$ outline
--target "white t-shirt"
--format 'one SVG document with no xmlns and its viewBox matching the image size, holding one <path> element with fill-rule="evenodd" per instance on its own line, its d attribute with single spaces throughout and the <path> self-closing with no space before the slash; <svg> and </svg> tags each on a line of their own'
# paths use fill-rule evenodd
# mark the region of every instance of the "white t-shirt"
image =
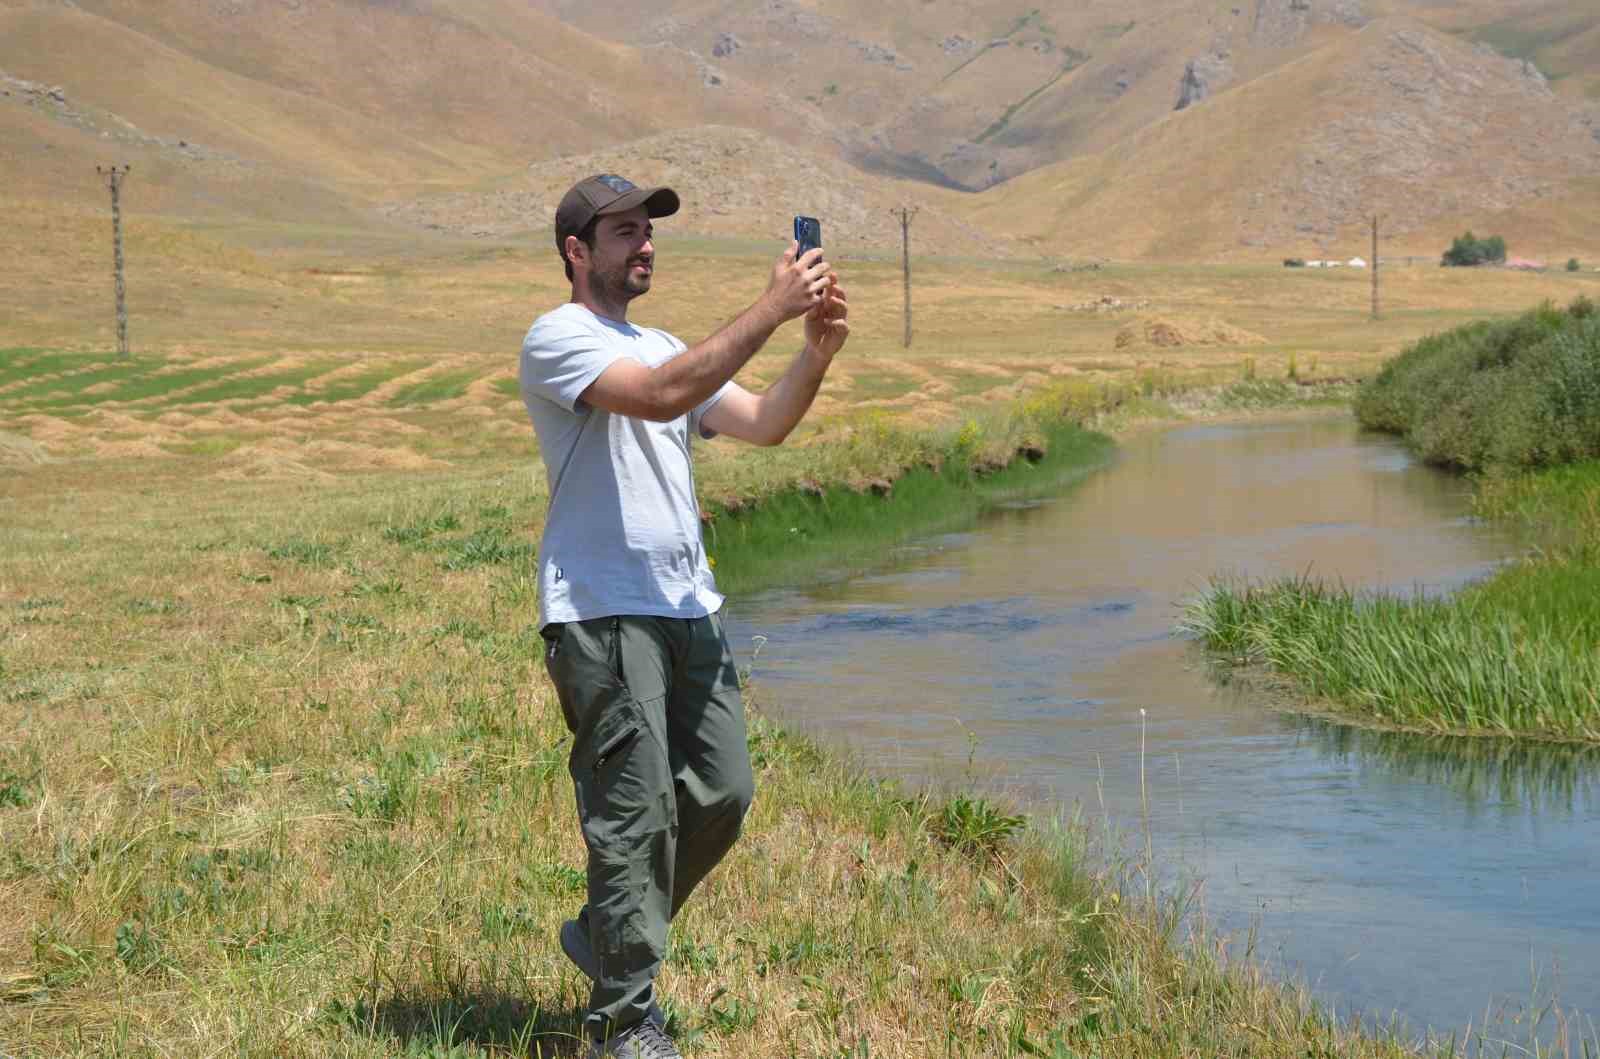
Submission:
<svg viewBox="0 0 1600 1059">
<path fill-rule="evenodd" d="M 538 318 L 527 333 L 520 357 L 520 389 L 544 459 L 552 495 L 539 553 L 540 625 L 623 614 L 693 618 L 716 612 L 722 602 L 704 553 L 691 462 L 690 437 L 703 432 L 700 419 L 731 387 L 727 384 L 687 415 L 662 423 L 609 413 L 581 402 L 578 397 L 617 359 L 628 356 L 651 368 L 685 351 L 685 344 L 667 333 L 601 317 L 578 303 L 569 303 Z"/>
</svg>

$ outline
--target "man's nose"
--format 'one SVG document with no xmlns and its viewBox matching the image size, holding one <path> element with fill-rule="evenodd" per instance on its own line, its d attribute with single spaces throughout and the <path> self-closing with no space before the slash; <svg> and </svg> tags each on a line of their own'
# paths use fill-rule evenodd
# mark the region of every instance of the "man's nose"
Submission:
<svg viewBox="0 0 1600 1059">
<path fill-rule="evenodd" d="M 652 256 L 654 251 L 652 238 L 646 238 L 638 250 L 638 254 Z"/>
</svg>

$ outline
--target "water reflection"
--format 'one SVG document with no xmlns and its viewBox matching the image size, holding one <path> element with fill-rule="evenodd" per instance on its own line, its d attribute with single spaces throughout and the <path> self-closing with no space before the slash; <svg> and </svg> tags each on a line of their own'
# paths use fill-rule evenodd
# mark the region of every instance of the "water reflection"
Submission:
<svg viewBox="0 0 1600 1059">
<path fill-rule="evenodd" d="M 1589 817 L 1600 810 L 1600 748 L 1491 739 L 1399 733 L 1354 727 L 1322 718 L 1289 715 L 1289 723 L 1320 752 L 1337 761 L 1453 793 L 1469 818 L 1480 812 L 1518 812 L 1541 817 Z"/>
</svg>

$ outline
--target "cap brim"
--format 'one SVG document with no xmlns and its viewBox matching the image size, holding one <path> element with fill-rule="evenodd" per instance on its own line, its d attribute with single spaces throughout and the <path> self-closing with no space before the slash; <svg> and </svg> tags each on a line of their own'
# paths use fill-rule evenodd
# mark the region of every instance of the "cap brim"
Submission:
<svg viewBox="0 0 1600 1059">
<path fill-rule="evenodd" d="M 671 188 L 659 187 L 656 188 L 638 188 L 619 197 L 601 210 L 596 211 L 596 216 L 624 212 L 643 205 L 652 219 L 674 215 L 680 208 L 679 196 Z"/>
</svg>

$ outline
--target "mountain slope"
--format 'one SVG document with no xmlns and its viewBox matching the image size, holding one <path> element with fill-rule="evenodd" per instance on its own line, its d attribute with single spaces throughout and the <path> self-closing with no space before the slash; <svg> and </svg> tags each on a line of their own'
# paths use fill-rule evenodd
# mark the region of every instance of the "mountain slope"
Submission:
<svg viewBox="0 0 1600 1059">
<path fill-rule="evenodd" d="M 768 238 L 797 210 L 825 213 L 835 241 L 895 245 L 888 205 L 915 199 L 928 210 L 918 226 L 949 252 L 1000 252 L 1011 238 L 1045 249 L 1125 256 L 1207 256 L 1332 245 L 1377 208 L 1419 239 L 1487 217 L 1588 245 L 1599 118 L 1600 11 L 1565 0 L 930 0 L 614 0 L 210 0 L 206 4 L 113 0 L 0 0 L 0 200 L 15 211 L 103 211 L 95 163 L 134 162 L 129 208 L 181 222 L 245 220 L 454 232 L 529 233 L 546 224 L 557 184 L 589 168 L 615 168 L 688 187 L 716 210 L 684 216 L 681 230 Z"/>
<path fill-rule="evenodd" d="M 1347 245 L 1373 212 L 1386 216 L 1385 230 L 1398 237 L 1503 214 L 1524 204 L 1587 195 L 1585 179 L 1600 169 L 1600 125 L 1552 101 L 1549 86 L 1520 64 L 1404 19 L 1384 19 L 1345 40 L 1167 118 L 1096 155 L 1041 169 L 976 197 L 971 218 L 1052 250 L 1130 256 L 1183 257 L 1268 247 Z M 1590 223 L 1583 238 L 1600 235 Z"/>
</svg>

